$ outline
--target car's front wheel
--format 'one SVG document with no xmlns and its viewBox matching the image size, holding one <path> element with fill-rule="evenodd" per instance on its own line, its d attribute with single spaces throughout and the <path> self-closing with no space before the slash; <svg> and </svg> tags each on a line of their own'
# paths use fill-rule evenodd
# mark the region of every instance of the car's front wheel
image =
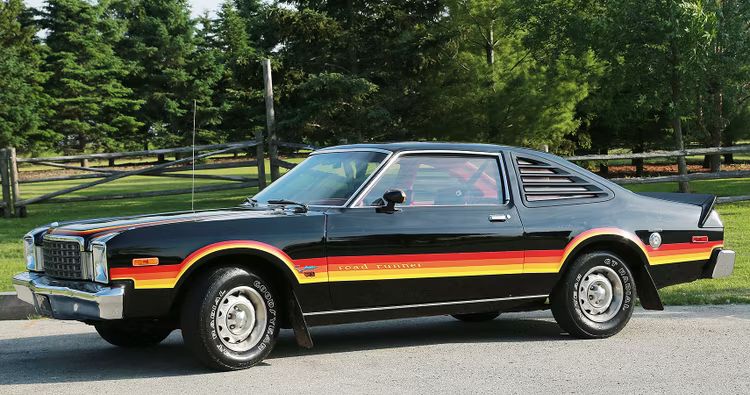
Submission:
<svg viewBox="0 0 750 395">
<path fill-rule="evenodd" d="M 268 355 L 275 344 L 279 330 L 279 304 L 275 293 L 270 284 L 257 274 L 240 267 L 220 267 L 205 275 L 192 285 L 183 303 L 181 313 L 181 327 L 184 341 L 198 359 L 208 366 L 218 370 L 234 370 L 248 368 L 260 362 Z"/>
<path fill-rule="evenodd" d="M 551 296 L 551 307 L 553 315 L 560 326 L 571 335 L 581 338 L 603 338 L 611 336 L 622 330 L 632 316 L 636 295 L 636 288 L 631 271 L 620 257 L 610 252 L 601 251 L 585 254 L 577 258 L 563 277 Z"/>
<path fill-rule="evenodd" d="M 120 320 L 116 321 L 102 321 L 94 324 L 95 329 L 104 340 L 113 345 L 126 348 L 147 347 L 156 345 L 162 341 L 173 331 L 173 327 L 159 321 L 134 320 Z"/>
</svg>

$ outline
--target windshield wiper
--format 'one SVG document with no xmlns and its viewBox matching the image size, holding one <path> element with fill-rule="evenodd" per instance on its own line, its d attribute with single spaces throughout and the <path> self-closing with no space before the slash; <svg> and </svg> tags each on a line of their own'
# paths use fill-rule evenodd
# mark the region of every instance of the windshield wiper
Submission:
<svg viewBox="0 0 750 395">
<path fill-rule="evenodd" d="M 243 204 L 243 205 L 247 205 L 251 207 L 257 207 L 258 205 L 258 203 L 256 199 L 249 197 L 248 196 Z"/>
<path fill-rule="evenodd" d="M 281 206 L 292 205 L 297 206 L 302 210 L 298 212 L 303 212 L 303 213 L 308 211 L 308 206 L 304 203 L 297 202 L 289 200 L 283 199 L 275 199 L 271 200 L 268 200 L 267 203 L 271 205 L 283 205 Z"/>
</svg>

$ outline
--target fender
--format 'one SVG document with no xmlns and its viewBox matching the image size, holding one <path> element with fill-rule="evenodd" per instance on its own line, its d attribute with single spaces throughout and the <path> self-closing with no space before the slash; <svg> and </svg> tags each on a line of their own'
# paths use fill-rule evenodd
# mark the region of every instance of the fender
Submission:
<svg viewBox="0 0 750 395">
<path fill-rule="evenodd" d="M 638 295 L 641 305 L 648 310 L 665 310 L 650 270 L 650 263 L 648 255 L 648 250 L 641 240 L 635 234 L 616 228 L 606 228 L 602 229 L 593 229 L 582 233 L 574 238 L 569 245 L 573 247 L 566 252 L 565 259 L 559 273 L 564 273 L 572 262 L 574 257 L 583 250 L 594 244 L 603 242 L 608 244 L 615 243 L 621 248 L 625 249 L 639 259 L 640 264 L 631 266 L 638 289 Z"/>
<path fill-rule="evenodd" d="M 239 252 L 264 258 L 282 271 L 289 282 L 295 288 L 301 284 L 308 284 L 328 281 L 327 267 L 325 258 L 310 258 L 294 260 L 280 249 L 262 242 L 247 240 L 232 240 L 207 245 L 195 251 L 186 257 L 180 264 L 174 265 L 125 268 L 114 268 L 109 271 L 113 280 L 132 280 L 135 289 L 174 289 L 180 286 L 186 278 L 204 263 L 220 256 Z"/>
</svg>

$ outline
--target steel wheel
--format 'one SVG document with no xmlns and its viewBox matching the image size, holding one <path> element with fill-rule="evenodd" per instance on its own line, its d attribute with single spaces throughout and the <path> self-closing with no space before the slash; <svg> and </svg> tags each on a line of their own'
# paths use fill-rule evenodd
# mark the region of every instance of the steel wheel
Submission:
<svg viewBox="0 0 750 395">
<path fill-rule="evenodd" d="M 259 343 L 266 329 L 267 321 L 267 309 L 262 297 L 255 289 L 247 286 L 238 286 L 226 293 L 219 304 L 215 319 L 215 327 L 222 344 L 232 351 L 239 352 L 247 351 Z"/>
<path fill-rule="evenodd" d="M 599 323 L 606 322 L 613 318 L 618 312 L 622 306 L 624 293 L 622 280 L 612 268 L 604 266 L 596 266 L 591 269 L 583 276 L 579 286 L 578 299 L 579 305 L 584 316 L 590 320 Z"/>
</svg>

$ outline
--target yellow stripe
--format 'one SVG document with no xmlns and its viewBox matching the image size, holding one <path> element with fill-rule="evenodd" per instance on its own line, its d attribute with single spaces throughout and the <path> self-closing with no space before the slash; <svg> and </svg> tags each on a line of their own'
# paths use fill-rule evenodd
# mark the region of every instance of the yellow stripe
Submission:
<svg viewBox="0 0 750 395">
<path fill-rule="evenodd" d="M 328 282 L 328 276 L 327 272 L 317 273 L 315 277 L 307 277 L 297 271 L 293 263 L 285 256 L 273 248 L 269 248 L 256 242 L 249 242 L 239 241 L 239 242 L 223 244 L 215 247 L 209 248 L 194 256 L 189 261 L 185 263 L 176 277 L 160 279 L 138 279 L 128 276 L 113 278 L 118 280 L 123 279 L 133 280 L 135 289 L 145 289 L 174 288 L 184 273 L 196 262 L 209 255 L 219 251 L 230 249 L 246 249 L 263 251 L 276 257 L 282 261 L 294 275 L 299 284 L 304 284 L 324 282 Z"/>
<path fill-rule="evenodd" d="M 457 266 L 453 267 L 431 268 L 400 269 L 336 271 L 329 272 L 330 281 L 354 281 L 377 280 L 396 279 L 417 278 L 440 277 L 474 276 L 487 275 L 510 274 L 518 274 L 523 273 L 523 264 L 519 263 L 518 264 L 502 265 L 493 265 L 477 267 L 465 267 Z"/>
</svg>

